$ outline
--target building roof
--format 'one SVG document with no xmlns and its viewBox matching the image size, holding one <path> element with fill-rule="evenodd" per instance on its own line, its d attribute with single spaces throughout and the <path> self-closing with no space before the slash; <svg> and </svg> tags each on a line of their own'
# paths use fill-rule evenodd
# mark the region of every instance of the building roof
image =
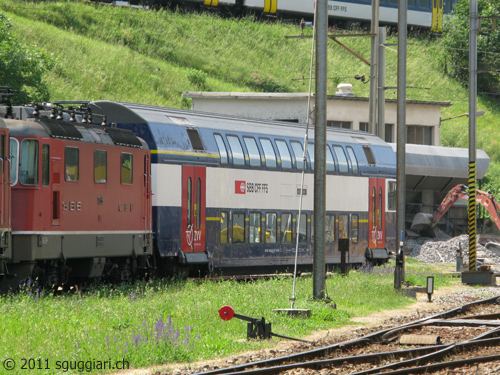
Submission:
<svg viewBox="0 0 500 375">
<path fill-rule="evenodd" d="M 200 99 L 232 99 L 255 100 L 267 100 L 271 99 L 278 100 L 306 100 L 310 96 L 306 93 L 272 93 L 250 92 L 211 92 L 201 91 L 195 92 L 187 91 L 182 94 L 185 98 Z M 447 107 L 451 106 L 451 102 L 431 101 L 427 101 L 407 100 L 406 104 L 433 105 L 443 107 Z M 359 101 L 369 101 L 369 98 L 364 97 L 328 95 L 327 100 Z M 393 99 L 386 99 L 386 103 L 397 103 L 397 100 Z"/>
</svg>

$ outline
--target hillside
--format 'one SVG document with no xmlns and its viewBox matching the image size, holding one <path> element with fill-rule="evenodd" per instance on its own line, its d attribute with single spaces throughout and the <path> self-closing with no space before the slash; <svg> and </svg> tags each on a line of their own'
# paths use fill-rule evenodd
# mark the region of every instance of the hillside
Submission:
<svg viewBox="0 0 500 375">
<path fill-rule="evenodd" d="M 307 92 L 309 71 L 311 47 L 311 39 L 285 39 L 289 35 L 299 35 L 301 30 L 298 26 L 276 23 L 256 22 L 250 18 L 230 20 L 207 14 L 186 14 L 166 10 L 156 11 L 115 7 L 72 1 L 39 2 L 11 0 L 0 0 L 0 9 L 13 21 L 15 34 L 23 43 L 43 48 L 57 57 L 56 68 L 45 78 L 53 100 L 92 100 L 107 99 L 183 108 L 190 108 L 190 102 L 181 96 L 183 91 L 264 91 Z M 408 54 L 407 94 L 409 100 L 451 101 L 452 106 L 442 110 L 442 119 L 468 112 L 468 90 L 445 75 L 445 63 L 440 54 L 444 47 L 439 39 L 422 35 L 409 39 Z M 493 159 L 488 175 L 486 188 L 496 193 L 500 191 L 500 153 L 497 146 L 498 123 L 500 118 L 497 102 L 491 97 L 479 97 L 478 109 L 486 111 L 486 115 L 478 118 L 477 144 Z M 328 60 L 329 72 L 328 91 L 333 95 L 339 82 L 352 83 L 357 96 L 368 96 L 369 85 L 354 79 L 355 74 L 369 76 L 369 67 L 332 41 L 329 46 Z M 468 147 L 468 123 L 467 116 L 442 123 L 442 146 Z M 397 47 L 387 47 L 387 86 L 396 86 L 397 66 Z M 346 38 L 342 40 L 362 56 L 369 57 L 370 38 Z M 396 98 L 396 90 L 387 90 L 387 98 Z M 387 43 L 397 43 L 397 35 L 390 35 Z M 312 34 L 312 30 L 307 28 L 306 33 Z"/>
</svg>

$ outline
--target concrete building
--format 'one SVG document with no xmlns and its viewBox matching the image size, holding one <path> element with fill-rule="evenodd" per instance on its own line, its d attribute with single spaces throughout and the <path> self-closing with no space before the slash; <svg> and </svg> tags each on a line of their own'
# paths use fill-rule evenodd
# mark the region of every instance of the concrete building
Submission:
<svg viewBox="0 0 500 375">
<path fill-rule="evenodd" d="M 219 92 L 184 92 L 182 96 L 192 99 L 192 109 L 199 111 L 221 113 L 238 116 L 306 123 L 307 118 L 308 93 L 253 93 Z M 406 113 L 407 121 L 407 144 L 440 145 L 440 120 L 441 108 L 451 106 L 449 102 L 407 101 Z M 354 97 L 352 92 L 348 91 L 327 98 L 327 125 L 358 130 L 368 131 L 369 111 L 369 98 Z M 388 142 L 396 142 L 397 100 L 386 100 L 385 113 L 384 139 Z M 311 102 L 311 108 L 314 108 L 314 97 Z"/>
</svg>

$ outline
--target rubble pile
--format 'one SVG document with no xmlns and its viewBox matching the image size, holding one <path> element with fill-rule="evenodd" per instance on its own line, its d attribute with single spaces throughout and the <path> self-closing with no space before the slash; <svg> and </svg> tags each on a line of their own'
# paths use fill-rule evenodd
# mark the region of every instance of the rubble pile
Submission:
<svg viewBox="0 0 500 375">
<path fill-rule="evenodd" d="M 427 263 L 452 263 L 456 262 L 457 253 L 460 249 L 464 264 L 468 263 L 469 241 L 468 235 L 462 235 L 452 238 L 438 229 L 436 231 L 436 238 L 429 238 L 421 237 L 408 239 L 406 245 L 411 250 L 408 255 L 421 261 Z M 500 257 L 480 244 L 478 243 L 476 256 L 478 265 L 483 265 L 491 266 L 492 271 L 500 271 Z"/>
</svg>

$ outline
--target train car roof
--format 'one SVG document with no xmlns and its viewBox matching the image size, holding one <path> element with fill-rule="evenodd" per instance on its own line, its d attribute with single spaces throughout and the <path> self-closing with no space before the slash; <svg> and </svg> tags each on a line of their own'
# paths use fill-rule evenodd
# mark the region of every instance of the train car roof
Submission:
<svg viewBox="0 0 500 375">
<path fill-rule="evenodd" d="M 25 120 L 1 119 L 0 125 L 5 124 L 9 129 L 11 135 L 16 136 L 29 136 L 46 137 L 73 140 L 91 143 L 117 145 L 138 148 L 147 148 L 145 141 L 136 136 L 131 132 L 126 130 L 100 126 L 62 121 L 42 117 L 38 119 L 32 118 Z"/>
<path fill-rule="evenodd" d="M 110 101 L 99 101 L 88 104 L 96 114 L 101 110 L 106 116 L 108 122 L 123 123 L 142 123 L 154 128 L 155 124 L 161 125 L 170 124 L 188 127 L 192 126 L 198 128 L 216 129 L 220 131 L 233 131 L 245 133 L 256 133 L 260 135 L 281 136 L 304 138 L 305 124 L 281 121 L 263 120 L 210 113 L 130 103 Z M 385 147 L 389 145 L 378 137 L 366 132 L 335 128 L 327 128 L 328 140 L 343 143 L 375 145 Z M 310 126 L 310 139 L 314 140 L 314 126 Z"/>
<path fill-rule="evenodd" d="M 456 148 L 410 144 L 406 144 L 406 166 L 407 184 L 409 189 L 413 190 L 434 189 L 441 190 L 444 184 L 451 187 L 461 183 L 467 183 L 468 178 L 469 158 L 468 149 L 462 148 Z M 482 179 L 488 170 L 490 159 L 485 150 L 477 150 L 477 158 L 476 175 L 478 179 Z M 397 152 L 397 144 L 390 144 L 395 152 Z"/>
</svg>

